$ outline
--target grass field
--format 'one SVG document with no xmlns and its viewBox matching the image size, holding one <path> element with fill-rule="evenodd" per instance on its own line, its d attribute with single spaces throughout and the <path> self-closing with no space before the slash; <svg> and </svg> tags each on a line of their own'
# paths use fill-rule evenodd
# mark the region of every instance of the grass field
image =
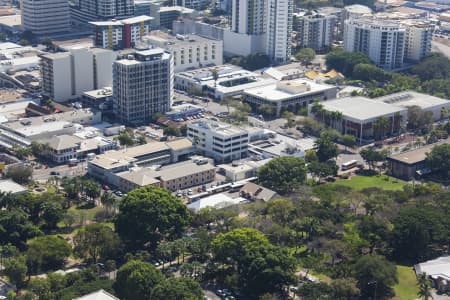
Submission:
<svg viewBox="0 0 450 300">
<path fill-rule="evenodd" d="M 394 300 L 414 300 L 418 298 L 417 295 L 418 291 L 417 280 L 414 271 L 412 267 L 406 266 L 397 265 L 398 278 L 399 282 L 398 284 L 394 286 L 395 294 Z"/>
<path fill-rule="evenodd" d="M 407 184 L 406 182 L 395 178 L 384 175 L 376 176 L 364 176 L 358 175 L 352 177 L 349 179 L 345 179 L 339 180 L 330 184 L 336 185 L 340 185 L 350 187 L 356 190 L 361 190 L 365 188 L 376 187 L 386 190 L 402 190 L 403 186 Z"/>
</svg>

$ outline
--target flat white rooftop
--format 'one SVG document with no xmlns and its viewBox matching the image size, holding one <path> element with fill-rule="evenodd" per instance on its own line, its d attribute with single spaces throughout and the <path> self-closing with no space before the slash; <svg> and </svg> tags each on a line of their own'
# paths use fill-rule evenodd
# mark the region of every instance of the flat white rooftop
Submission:
<svg viewBox="0 0 450 300">
<path fill-rule="evenodd" d="M 5 193 L 10 193 L 14 194 L 23 193 L 27 191 L 27 189 L 21 185 L 14 182 L 15 181 L 9 180 L 0 180 L 0 192 Z"/>
<path fill-rule="evenodd" d="M 362 97 L 347 97 L 339 99 L 321 102 L 325 110 L 330 111 L 336 111 L 342 113 L 346 117 L 354 121 L 361 122 L 365 122 L 373 120 L 378 118 L 382 116 L 393 115 L 397 113 L 401 113 L 406 111 L 406 109 L 375 100 Z"/>
<path fill-rule="evenodd" d="M 201 121 L 193 122 L 188 125 L 188 128 L 192 128 L 208 130 L 217 134 L 224 135 L 229 135 L 244 134 L 248 131 L 244 129 L 230 124 L 208 120 L 203 120 Z"/>
<path fill-rule="evenodd" d="M 335 88 L 329 85 L 315 83 L 314 81 L 303 79 L 294 79 L 296 80 L 282 81 L 254 88 L 244 90 L 244 93 L 248 95 L 260 98 L 263 98 L 270 101 L 279 101 L 300 96 L 322 91 L 333 88 Z"/>
<path fill-rule="evenodd" d="M 423 109 L 425 109 L 440 106 L 446 106 L 450 105 L 450 101 L 430 95 L 418 93 L 413 91 L 404 91 L 402 92 L 396 93 L 381 97 L 375 98 L 374 100 L 382 101 L 382 102 L 402 107 L 406 107 L 417 106 Z"/>
</svg>

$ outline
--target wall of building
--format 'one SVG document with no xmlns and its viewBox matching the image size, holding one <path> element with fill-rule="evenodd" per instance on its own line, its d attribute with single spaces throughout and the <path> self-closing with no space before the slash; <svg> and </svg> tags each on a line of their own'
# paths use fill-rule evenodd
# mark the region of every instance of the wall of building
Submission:
<svg viewBox="0 0 450 300">
<path fill-rule="evenodd" d="M 73 79 L 71 69 L 71 60 L 69 56 L 53 60 L 53 69 L 48 70 L 52 73 L 53 83 L 51 84 L 53 87 L 53 94 L 51 95 L 54 101 L 59 102 L 65 101 L 72 96 L 72 86 L 71 84 Z"/>
<path fill-rule="evenodd" d="M 75 49 L 71 50 L 72 61 L 73 83 L 73 95 L 81 95 L 83 92 L 93 90 L 94 88 L 94 77 L 93 56 L 92 52 L 88 51 L 89 50 L 85 48 L 80 49 Z"/>
<path fill-rule="evenodd" d="M 95 89 L 99 89 L 105 87 L 112 87 L 112 66 L 116 58 L 117 54 L 112 51 L 103 51 L 94 53 L 95 75 Z"/>
</svg>

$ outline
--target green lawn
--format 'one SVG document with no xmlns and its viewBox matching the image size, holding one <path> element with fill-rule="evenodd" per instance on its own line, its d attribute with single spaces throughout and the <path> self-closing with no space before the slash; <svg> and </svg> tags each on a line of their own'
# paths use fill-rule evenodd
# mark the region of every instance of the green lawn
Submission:
<svg viewBox="0 0 450 300">
<path fill-rule="evenodd" d="M 395 178 L 384 175 L 378 176 L 364 176 L 358 175 L 351 177 L 351 179 L 342 179 L 330 184 L 336 185 L 340 185 L 350 187 L 356 190 L 361 190 L 365 188 L 376 187 L 386 190 L 402 190 L 404 185 L 407 184 L 406 182 Z"/>
<path fill-rule="evenodd" d="M 395 294 L 395 298 L 393 299 L 400 300 L 414 300 L 418 298 L 417 296 L 418 290 L 417 281 L 413 267 L 397 265 L 398 278 L 399 282 L 398 284 L 394 286 Z"/>
</svg>

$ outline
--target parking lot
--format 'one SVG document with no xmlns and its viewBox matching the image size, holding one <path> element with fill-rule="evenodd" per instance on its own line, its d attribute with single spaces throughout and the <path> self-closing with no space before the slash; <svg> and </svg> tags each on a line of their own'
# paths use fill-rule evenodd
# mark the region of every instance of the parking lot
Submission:
<svg viewBox="0 0 450 300">
<path fill-rule="evenodd" d="M 195 98 L 188 96 L 190 95 L 183 94 L 176 92 L 174 92 L 176 101 L 183 101 L 187 103 L 192 103 L 196 105 L 201 106 L 207 111 L 209 111 L 214 115 L 218 114 L 219 113 L 228 112 L 228 108 L 226 106 L 220 105 L 220 103 L 212 101 L 213 100 L 209 99 L 210 101 L 209 102 L 205 102 L 198 99 L 193 99 Z M 234 109 L 233 107 L 229 107 L 231 113 Z"/>
</svg>

